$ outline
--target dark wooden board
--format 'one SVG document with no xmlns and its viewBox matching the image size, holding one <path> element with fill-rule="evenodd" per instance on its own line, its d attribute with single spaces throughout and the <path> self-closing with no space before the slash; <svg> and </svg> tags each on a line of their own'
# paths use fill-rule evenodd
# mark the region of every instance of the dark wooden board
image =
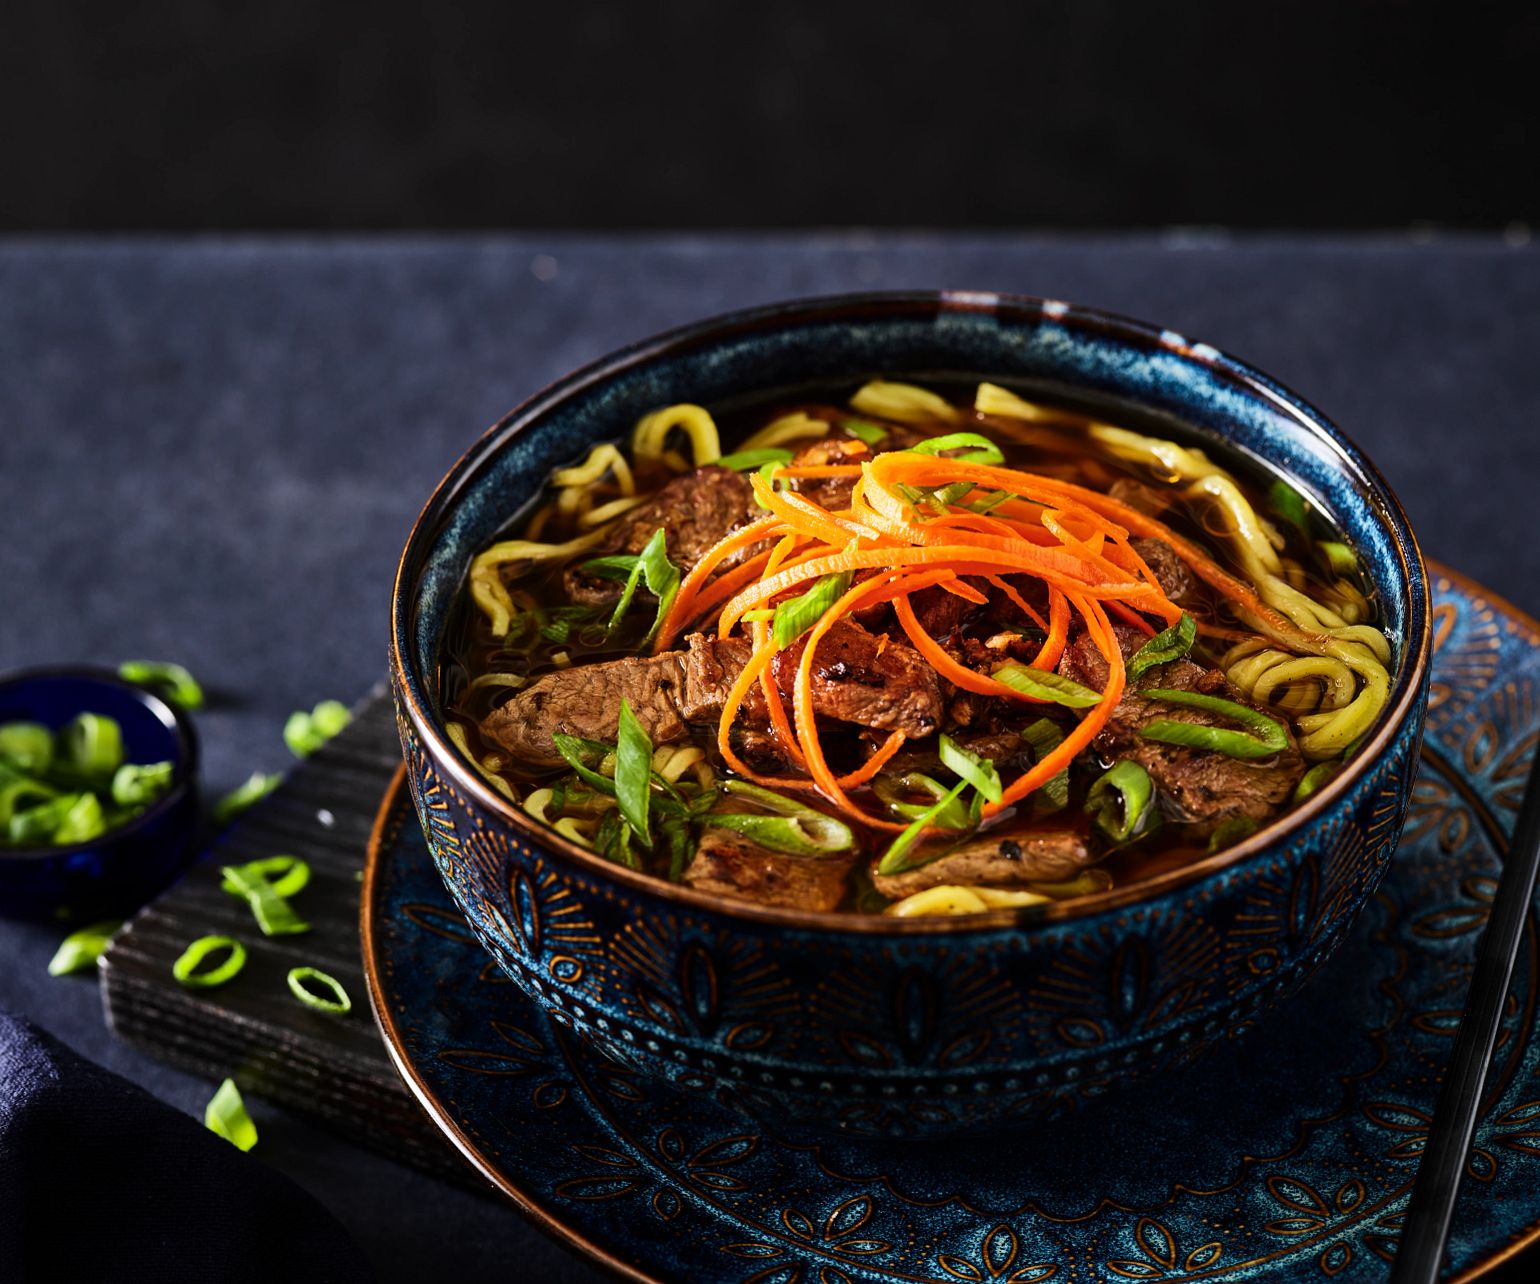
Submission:
<svg viewBox="0 0 1540 1284">
<path fill-rule="evenodd" d="M 478 1179 L 436 1130 L 396 1074 L 370 1013 L 359 945 L 359 881 L 377 807 L 401 760 L 391 701 L 379 688 L 357 708 L 351 725 L 308 759 L 291 769 L 279 789 L 221 833 L 182 879 L 139 912 L 113 940 L 100 965 L 107 1021 L 115 1033 L 158 1058 L 208 1078 L 234 1077 L 242 1088 L 320 1120 L 362 1144 L 430 1171 L 478 1184 Z M 245 903 L 221 890 L 219 868 L 279 854 L 295 855 L 311 864 L 312 882 L 293 899 L 294 908 L 312 927 L 306 934 L 263 937 Z M 235 981 L 214 989 L 187 989 L 173 979 L 171 967 L 190 941 L 209 934 L 229 935 L 247 946 L 248 962 Z M 289 968 L 314 966 L 339 980 L 353 1001 L 352 1012 L 340 1017 L 311 1010 L 293 998 L 285 981 Z"/>
</svg>

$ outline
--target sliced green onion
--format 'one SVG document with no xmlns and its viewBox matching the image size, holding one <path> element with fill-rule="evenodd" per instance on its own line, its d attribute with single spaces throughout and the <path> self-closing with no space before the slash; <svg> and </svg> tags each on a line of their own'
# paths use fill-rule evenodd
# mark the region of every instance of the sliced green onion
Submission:
<svg viewBox="0 0 1540 1284">
<path fill-rule="evenodd" d="M 59 735 L 58 749 L 63 762 L 82 776 L 98 779 L 109 779 L 124 760 L 121 730 L 115 719 L 92 713 L 81 713 L 63 728 Z"/>
<path fill-rule="evenodd" d="M 1256 832 L 1259 826 L 1257 820 L 1248 816 L 1233 816 L 1218 825 L 1210 837 L 1207 849 L 1210 853 L 1214 853 L 1244 840 Z"/>
<path fill-rule="evenodd" d="M 115 933 L 122 925 L 121 920 L 107 920 L 83 927 L 72 933 L 63 940 L 48 965 L 48 975 L 59 976 L 93 968 Z"/>
<path fill-rule="evenodd" d="M 1339 761 L 1329 761 L 1316 764 L 1305 773 L 1294 790 L 1292 801 L 1296 805 L 1305 801 L 1325 785 L 1341 770 L 1343 763 Z"/>
<path fill-rule="evenodd" d="M 1092 784 L 1086 796 L 1085 811 L 1094 818 L 1098 826 L 1116 844 L 1123 844 L 1150 831 L 1159 820 L 1158 809 L 1154 807 L 1154 789 L 1148 774 L 1141 765 L 1129 758 L 1116 763 Z"/>
<path fill-rule="evenodd" d="M 1021 735 L 1031 747 L 1035 762 L 1040 762 L 1063 743 L 1063 735 L 1058 726 L 1047 718 L 1041 718 L 1022 729 Z M 1037 789 L 1033 795 L 1035 806 L 1042 812 L 1059 811 L 1069 802 L 1069 772 L 1067 767 Z"/>
<path fill-rule="evenodd" d="M 257 1130 L 247 1111 L 239 1091 L 233 1080 L 226 1078 L 206 1106 L 204 1117 L 205 1127 L 245 1152 L 251 1150 L 258 1141 Z"/>
<path fill-rule="evenodd" d="M 351 1000 L 342 985 L 333 977 L 313 967 L 304 966 L 291 969 L 287 974 L 287 983 L 290 990 L 303 1004 L 314 1009 L 344 1015 L 352 1009 Z M 316 993 L 310 988 L 313 984 L 329 992 L 329 997 Z"/>
<path fill-rule="evenodd" d="M 850 435 L 864 442 L 869 446 L 873 446 L 887 439 L 889 431 L 877 424 L 868 421 L 853 419 L 847 419 L 840 422 L 839 426 Z"/>
<path fill-rule="evenodd" d="M 110 792 L 113 801 L 120 806 L 129 807 L 146 805 L 159 799 L 170 789 L 174 772 L 174 763 L 165 761 L 151 764 L 125 764 L 117 769 L 112 780 Z"/>
<path fill-rule="evenodd" d="M 703 818 L 707 826 L 726 829 L 740 834 L 761 846 L 780 852 L 804 856 L 820 856 L 847 850 L 854 846 L 854 834 L 843 822 L 818 812 L 797 816 L 725 813 L 713 812 Z"/>
<path fill-rule="evenodd" d="M 583 781 L 599 792 L 614 797 L 616 792 L 614 781 L 588 765 L 584 758 L 601 757 L 611 752 L 610 746 L 560 733 L 553 733 L 551 739 L 556 750 Z"/>
<path fill-rule="evenodd" d="M 216 824 L 225 825 L 277 788 L 283 779 L 282 773 L 265 774 L 258 772 L 252 774 L 244 783 L 223 797 L 213 810 Z"/>
<path fill-rule="evenodd" d="M 1007 501 L 1015 497 L 1012 491 L 1000 490 L 991 493 L 967 506 L 973 511 L 980 514 L 987 514 Z"/>
<path fill-rule="evenodd" d="M 659 823 L 668 856 L 667 878 L 673 882 L 681 881 L 695 847 L 686 822 L 676 817 L 663 817 Z"/>
<path fill-rule="evenodd" d="M 38 846 L 49 844 L 66 816 L 88 794 L 72 793 L 57 796 L 39 804 L 13 814 L 8 823 L 7 836 L 11 845 Z"/>
<path fill-rule="evenodd" d="M 584 606 L 557 607 L 549 612 L 547 622 L 540 627 L 539 636 L 546 641 L 559 645 L 569 643 L 574 629 L 581 630 L 584 626 L 596 622 L 600 613 L 595 608 Z M 632 563 L 623 575 L 614 576 L 600 573 L 599 578 L 617 578 L 623 581 L 627 579 L 636 562 L 634 555 L 627 555 L 626 560 Z M 601 560 L 622 560 L 618 558 Z"/>
<path fill-rule="evenodd" d="M 987 800 L 994 803 L 1002 802 L 1003 786 L 997 770 L 993 762 L 971 752 L 943 733 L 939 739 L 939 756 L 944 766 L 971 785 Z"/>
<path fill-rule="evenodd" d="M 19 721 L 0 725 L 0 761 L 21 772 L 40 773 L 46 771 L 52 761 L 54 750 L 54 737 L 49 728 L 39 723 Z"/>
<path fill-rule="evenodd" d="M 1333 572 L 1339 575 L 1349 575 L 1355 573 L 1358 567 L 1358 557 L 1352 548 L 1345 543 L 1334 541 L 1319 541 L 1317 546 Z"/>
<path fill-rule="evenodd" d="M 609 810 L 602 818 L 594 838 L 594 848 L 603 858 L 635 870 L 641 870 L 641 862 L 631 848 L 632 830 L 617 810 Z"/>
<path fill-rule="evenodd" d="M 310 931 L 310 925 L 298 917 L 285 899 L 279 895 L 266 877 L 252 872 L 249 866 L 223 866 L 221 886 L 230 885 L 246 900 L 261 931 L 267 936 L 298 934 Z"/>
<path fill-rule="evenodd" d="M 961 781 L 935 804 L 913 820 L 907 828 L 901 832 L 885 852 L 878 863 L 877 873 L 884 875 L 898 873 L 910 867 L 906 857 L 922 834 L 949 805 L 955 801 L 968 786 L 967 781 Z"/>
<path fill-rule="evenodd" d="M 680 570 L 668 559 L 665 528 L 659 527 L 654 532 L 639 555 L 626 581 L 620 598 L 617 602 L 607 627 L 607 633 L 612 633 L 619 625 L 630 605 L 639 585 L 645 581 L 647 589 L 657 598 L 657 613 L 653 624 L 646 637 L 650 641 L 666 616 L 678 591 L 681 580 Z"/>
<path fill-rule="evenodd" d="M 737 452 L 723 456 L 712 462 L 717 466 L 737 471 L 751 471 L 760 468 L 768 463 L 783 465 L 790 463 L 794 456 L 792 450 L 781 448 L 763 448 Z"/>
<path fill-rule="evenodd" d="M 0 828 L 8 835 L 12 818 L 17 814 L 59 797 L 59 791 L 39 781 L 13 773 L 0 763 Z"/>
<path fill-rule="evenodd" d="M 909 448 L 914 453 L 926 455 L 936 455 L 942 452 L 967 447 L 976 448 L 954 458 L 962 462 L 993 465 L 1003 463 L 1004 455 L 998 446 L 989 439 L 980 434 L 971 432 L 956 432 L 926 439 Z"/>
<path fill-rule="evenodd" d="M 275 894 L 285 899 L 295 896 L 309 884 L 312 870 L 307 862 L 291 855 L 279 855 L 242 864 L 234 868 L 247 885 L 256 878 L 267 881 Z M 221 886 L 224 891 L 235 896 L 242 897 L 246 895 L 242 884 L 228 878 L 222 878 Z"/>
<path fill-rule="evenodd" d="M 1158 718 L 1138 731 L 1141 737 L 1158 742 L 1217 752 L 1241 759 L 1262 759 L 1283 751 L 1289 745 L 1285 727 L 1276 720 L 1237 702 L 1193 692 L 1163 689 L 1148 689 L 1141 693 L 1146 697 L 1227 717 L 1250 729 L 1255 735 L 1195 723 Z"/>
<path fill-rule="evenodd" d="M 1304 535 L 1308 535 L 1309 520 L 1306 505 L 1302 496 L 1285 481 L 1278 479 L 1273 482 L 1268 491 L 1268 503 L 1272 511 Z"/>
<path fill-rule="evenodd" d="M 173 977 L 182 985 L 191 988 L 213 988 L 227 983 L 243 969 L 247 959 L 247 952 L 243 944 L 230 936 L 209 935 L 197 939 L 188 945 L 172 966 Z M 224 959 L 205 971 L 198 970 L 209 956 L 220 951 L 227 951 Z"/>
<path fill-rule="evenodd" d="M 79 794 L 72 806 L 66 811 L 52 837 L 53 844 L 59 846 L 89 842 L 105 833 L 109 829 L 100 801 L 94 793 Z"/>
<path fill-rule="evenodd" d="M 784 649 L 815 625 L 818 621 L 849 588 L 851 573 L 843 572 L 822 577 L 804 593 L 780 604 L 776 608 L 772 630 L 777 646 Z"/>
<path fill-rule="evenodd" d="M 653 748 L 650 738 L 640 724 L 627 700 L 622 699 L 619 717 L 614 784 L 619 810 L 640 841 L 649 846 L 652 841 L 649 823 L 649 806 L 651 795 L 651 768 Z"/>
<path fill-rule="evenodd" d="M 302 758 L 308 757 L 351 722 L 351 712 L 340 701 L 328 700 L 318 704 L 308 714 L 302 711 L 291 714 L 284 727 L 283 736 L 286 744 L 295 755 Z"/>
<path fill-rule="evenodd" d="M 614 554 L 586 560 L 581 564 L 580 569 L 584 574 L 596 578 L 624 583 L 635 568 L 639 560 L 637 554 Z M 588 609 L 583 607 L 559 607 L 553 609 L 552 615 L 563 612 L 580 612 Z"/>
<path fill-rule="evenodd" d="M 781 815 L 796 816 L 819 816 L 823 814 L 800 800 L 741 779 L 725 779 L 720 784 L 727 793 L 743 797 Z"/>
<path fill-rule="evenodd" d="M 924 773 L 911 772 L 894 780 L 880 775 L 873 781 L 872 788 L 894 814 L 912 820 L 926 813 L 934 803 L 945 798 L 949 788 Z M 930 822 L 940 828 L 963 830 L 970 828 L 976 821 L 960 800 L 955 799 Z M 928 795 L 928 802 L 909 802 L 901 795 L 919 793 Z"/>
<path fill-rule="evenodd" d="M 126 661 L 119 666 L 118 675 L 126 681 L 155 690 L 171 702 L 188 711 L 202 709 L 205 703 L 204 692 L 187 668 L 177 663 L 142 661 Z"/>
<path fill-rule="evenodd" d="M 1150 668 L 1165 664 L 1187 655 L 1191 650 L 1197 635 L 1197 629 L 1194 619 L 1184 612 L 1177 623 L 1158 633 L 1136 651 L 1127 663 L 1126 672 L 1128 681 L 1132 682 Z"/>
<path fill-rule="evenodd" d="M 1101 703 L 1102 694 L 1053 671 L 1032 668 L 1015 661 L 1007 661 L 993 671 L 992 677 L 1014 690 L 1031 697 L 1073 708 L 1085 708 Z"/>
</svg>

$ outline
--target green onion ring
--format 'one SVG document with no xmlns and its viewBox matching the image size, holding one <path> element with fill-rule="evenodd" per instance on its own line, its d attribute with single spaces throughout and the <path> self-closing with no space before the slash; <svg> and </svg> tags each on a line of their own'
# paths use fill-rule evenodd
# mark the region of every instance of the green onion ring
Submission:
<svg viewBox="0 0 1540 1284">
<path fill-rule="evenodd" d="M 247 959 L 247 952 L 243 944 L 230 936 L 208 935 L 191 942 L 172 966 L 173 977 L 182 985 L 191 988 L 209 988 L 223 985 L 235 977 L 243 968 Z M 197 970 L 208 955 L 220 949 L 228 949 L 228 956 L 216 966 L 202 973 Z"/>
<path fill-rule="evenodd" d="M 314 1009 L 343 1015 L 352 1010 L 351 1000 L 342 986 L 335 978 L 312 967 L 305 966 L 291 969 L 287 974 L 288 989 L 304 1004 Z M 326 998 L 313 993 L 306 988 L 306 983 L 313 983 L 328 989 L 334 997 Z"/>
</svg>

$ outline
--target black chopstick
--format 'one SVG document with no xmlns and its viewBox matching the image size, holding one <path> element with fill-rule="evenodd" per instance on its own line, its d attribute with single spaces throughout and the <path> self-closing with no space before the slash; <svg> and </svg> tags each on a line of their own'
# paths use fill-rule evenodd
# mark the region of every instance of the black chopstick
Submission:
<svg viewBox="0 0 1540 1284">
<path fill-rule="evenodd" d="M 1419 1165 L 1392 1272 L 1392 1284 L 1434 1284 L 1438 1280 L 1450 1226 L 1475 1127 L 1480 1096 L 1495 1045 L 1508 988 L 1540 867 L 1540 751 L 1537 747 L 1522 804 L 1489 918 L 1478 945 L 1477 959 L 1448 1070 L 1440 1088 L 1426 1148 Z"/>
</svg>

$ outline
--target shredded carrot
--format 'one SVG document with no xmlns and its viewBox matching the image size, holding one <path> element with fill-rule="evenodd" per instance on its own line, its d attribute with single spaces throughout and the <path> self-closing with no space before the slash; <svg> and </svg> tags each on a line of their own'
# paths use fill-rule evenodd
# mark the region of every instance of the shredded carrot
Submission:
<svg viewBox="0 0 1540 1284">
<path fill-rule="evenodd" d="M 1039 613 L 1030 606 L 1010 583 L 998 574 L 986 577 L 990 584 L 998 589 L 1020 610 L 1040 628 L 1046 632 L 1049 626 Z"/>
</svg>

